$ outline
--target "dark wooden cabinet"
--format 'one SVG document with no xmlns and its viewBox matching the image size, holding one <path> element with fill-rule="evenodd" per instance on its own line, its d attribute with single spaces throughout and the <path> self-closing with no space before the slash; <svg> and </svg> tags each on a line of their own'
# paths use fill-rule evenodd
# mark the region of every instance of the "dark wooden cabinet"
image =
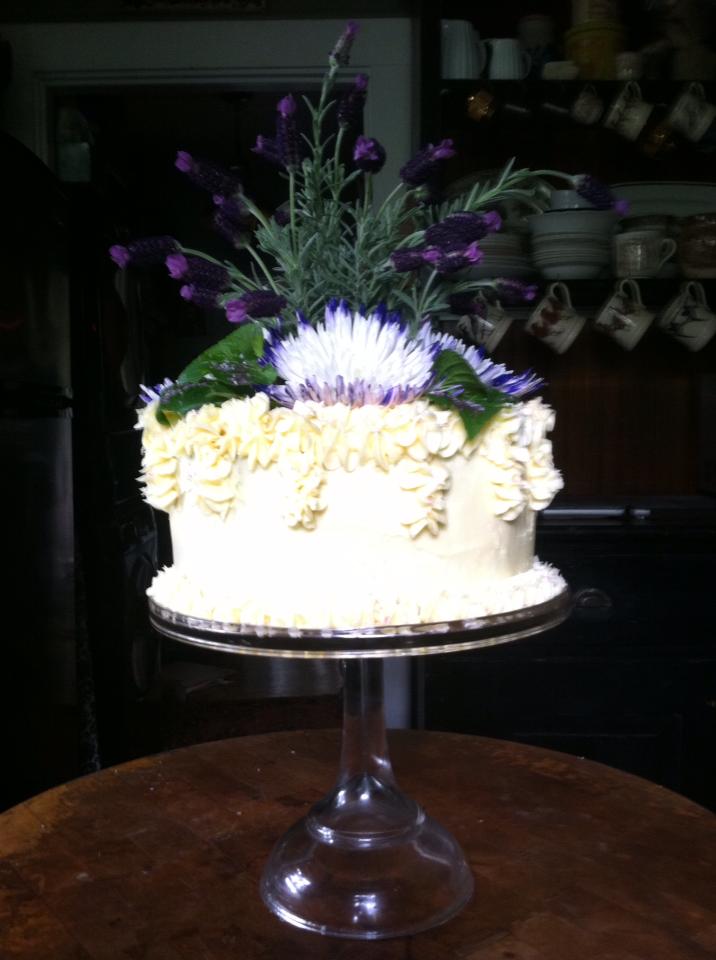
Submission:
<svg viewBox="0 0 716 960">
<path fill-rule="evenodd" d="M 538 554 L 561 569 L 574 592 L 575 608 L 568 621 L 541 637 L 469 653 L 422 658 L 414 671 L 415 723 L 427 728 L 477 733 L 541 745 L 597 760 L 663 784 L 716 809 L 716 655 L 712 612 L 716 570 L 716 520 L 713 419 L 716 339 L 700 352 L 690 354 L 653 326 L 634 350 L 627 353 L 588 325 L 568 352 L 558 356 L 524 332 L 520 312 L 493 357 L 515 369 L 533 368 L 549 382 L 544 397 L 556 409 L 555 458 L 565 477 L 565 492 L 539 524 Z M 440 17 L 469 19 L 483 37 L 515 36 L 520 16 L 537 11 L 552 14 L 561 36 L 569 23 L 570 4 L 561 0 L 534 5 L 517 1 L 477 6 L 454 0 L 421 5 L 421 140 L 454 139 L 457 155 L 445 168 L 445 187 L 485 176 L 515 156 L 517 166 L 589 173 L 607 182 L 670 181 L 677 192 L 681 181 L 713 181 L 713 154 L 684 141 L 654 157 L 600 125 L 582 126 L 544 103 L 565 103 L 583 87 L 585 81 L 561 82 L 440 79 Z M 614 285 L 614 277 L 567 282 L 578 311 L 591 319 Z M 621 4 L 630 50 L 654 40 L 645 3 Z M 664 72 L 643 81 L 644 96 L 662 107 L 668 105 L 684 85 Z M 640 281 L 645 302 L 658 314 L 683 278 Z M 486 123 L 470 117 L 467 98 L 477 90 L 487 90 L 499 107 Z M 623 84 L 607 80 L 593 83 L 608 104 Z M 707 295 L 716 308 L 716 281 L 706 281 Z M 716 99 L 716 83 L 706 83 L 710 100 Z"/>
</svg>

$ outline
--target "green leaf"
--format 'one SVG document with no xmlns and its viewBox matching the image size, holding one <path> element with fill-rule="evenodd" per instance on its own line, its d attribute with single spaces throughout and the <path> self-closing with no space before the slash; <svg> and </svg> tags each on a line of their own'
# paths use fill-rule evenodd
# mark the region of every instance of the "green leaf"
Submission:
<svg viewBox="0 0 716 960">
<path fill-rule="evenodd" d="M 181 373 L 177 379 L 177 383 L 190 383 L 199 381 L 212 372 L 212 367 L 219 363 L 237 361 L 255 361 L 263 355 L 264 345 L 263 331 L 261 325 L 257 323 L 251 323 L 239 327 L 221 340 L 204 351 L 189 364 Z"/>
<path fill-rule="evenodd" d="M 192 410 L 197 409 L 206 404 L 219 404 L 238 395 L 238 390 L 213 380 L 207 380 L 195 383 L 177 384 L 173 387 L 166 390 L 162 395 L 157 412 L 157 420 L 164 425 L 168 425 Z"/>
<path fill-rule="evenodd" d="M 428 394 L 429 400 L 435 405 L 444 409 L 449 408 L 456 410 L 460 416 L 469 440 L 474 439 L 496 413 L 504 406 L 513 402 L 509 396 L 496 389 L 484 385 L 469 363 L 459 354 L 451 350 L 443 350 L 437 357 L 434 364 L 436 378 L 441 387 L 448 389 L 459 388 L 461 392 L 454 399 L 440 394 Z M 480 409 L 475 409 L 471 404 L 479 405 Z"/>
</svg>

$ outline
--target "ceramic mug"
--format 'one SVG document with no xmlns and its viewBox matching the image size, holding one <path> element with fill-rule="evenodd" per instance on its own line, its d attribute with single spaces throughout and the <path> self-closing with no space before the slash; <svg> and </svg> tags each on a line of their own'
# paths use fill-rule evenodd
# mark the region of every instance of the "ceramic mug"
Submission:
<svg viewBox="0 0 716 960">
<path fill-rule="evenodd" d="M 580 92 L 572 104 L 570 110 L 570 114 L 573 119 L 578 122 L 586 125 L 590 125 L 598 122 L 604 111 L 604 102 L 592 84 L 587 84 Z"/>
<path fill-rule="evenodd" d="M 611 105 L 604 120 L 604 125 L 608 128 L 612 129 L 627 139 L 633 141 L 637 140 L 648 120 L 655 106 L 643 100 L 641 89 L 637 81 L 630 81 L 625 85 Z"/>
<path fill-rule="evenodd" d="M 633 279 L 622 279 L 616 286 L 614 291 L 602 306 L 595 320 L 595 328 L 600 332 L 610 337 L 625 350 L 633 349 L 646 332 L 655 316 L 646 309 L 642 301 L 638 284 Z"/>
<path fill-rule="evenodd" d="M 654 230 L 631 230 L 615 235 L 613 241 L 615 270 L 618 277 L 656 277 L 662 268 L 676 253 L 677 245 L 673 239 L 664 236 Z"/>
<path fill-rule="evenodd" d="M 489 79 L 524 79 L 530 71 L 532 63 L 531 57 L 521 46 L 519 41 L 515 38 L 500 38 L 498 39 L 489 39 L 485 41 L 490 49 L 490 56 L 488 70 Z"/>
<path fill-rule="evenodd" d="M 570 347 L 583 328 L 586 320 L 574 310 L 568 288 L 564 283 L 556 282 L 550 285 L 545 295 L 531 314 L 525 325 L 526 332 L 539 339 L 557 353 L 562 354 Z"/>
<path fill-rule="evenodd" d="M 442 19 L 441 24 L 441 51 L 442 77 L 446 79 L 471 79 L 479 77 L 486 64 L 486 52 L 484 44 L 479 39 L 471 23 L 465 20 L 451 19 Z"/>
<path fill-rule="evenodd" d="M 689 281 L 681 286 L 678 294 L 664 309 L 658 320 L 658 327 L 676 340 L 689 350 L 695 352 L 703 348 L 716 333 L 716 315 L 710 310 L 702 284 L 695 281 Z"/>
<path fill-rule="evenodd" d="M 668 118 L 668 122 L 672 128 L 694 143 L 700 141 L 716 118 L 716 106 L 707 101 L 703 85 L 697 82 L 691 82 L 672 105 Z"/>
<path fill-rule="evenodd" d="M 505 311 L 500 302 L 488 303 L 483 300 L 483 313 L 460 317 L 457 325 L 458 329 L 477 345 L 481 346 L 490 354 L 497 346 L 507 332 L 512 322 L 512 318 Z"/>
</svg>

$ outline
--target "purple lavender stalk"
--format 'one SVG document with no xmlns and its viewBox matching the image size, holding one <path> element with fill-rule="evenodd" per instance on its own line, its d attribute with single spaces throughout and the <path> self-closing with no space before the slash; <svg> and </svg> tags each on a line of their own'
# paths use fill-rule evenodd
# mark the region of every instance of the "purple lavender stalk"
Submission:
<svg viewBox="0 0 716 960">
<path fill-rule="evenodd" d="M 441 274 L 452 273 L 477 263 L 483 258 L 484 254 L 475 241 L 465 248 L 452 251 L 444 251 L 437 248 L 430 248 L 424 252 L 423 259 Z"/>
<path fill-rule="evenodd" d="M 289 94 L 280 100 L 277 106 L 278 117 L 276 123 L 276 143 L 281 162 L 288 170 L 296 169 L 301 164 L 301 144 L 295 119 L 296 104 L 293 95 Z"/>
<path fill-rule="evenodd" d="M 620 216 L 624 216 L 628 213 L 630 205 L 627 200 L 617 200 L 608 186 L 589 174 L 580 174 L 573 177 L 572 181 L 576 192 L 590 203 L 597 209 L 603 210 L 614 209 Z"/>
<path fill-rule="evenodd" d="M 538 287 L 534 284 L 528 284 L 516 279 L 510 278 L 497 278 L 493 284 L 495 292 L 497 296 L 504 305 L 514 305 L 535 300 L 538 292 Z"/>
<path fill-rule="evenodd" d="M 386 151 L 377 140 L 360 135 L 356 140 L 353 153 L 353 159 L 357 168 L 366 173 L 378 173 L 382 168 L 386 159 Z"/>
<path fill-rule="evenodd" d="M 172 278 L 177 280 L 184 279 L 190 283 L 207 290 L 214 290 L 218 293 L 226 291 L 230 286 L 230 276 L 228 270 L 222 266 L 211 262 L 199 257 L 179 253 L 169 255 L 166 259 L 166 265 Z"/>
<path fill-rule="evenodd" d="M 181 287 L 179 292 L 182 299 L 202 307 L 214 308 L 219 306 L 219 293 L 215 289 L 205 288 L 195 284 L 186 284 Z"/>
<path fill-rule="evenodd" d="M 125 246 L 117 244 L 110 247 L 109 254 L 119 268 L 123 269 L 130 265 L 135 266 L 146 266 L 163 263 L 168 255 L 181 249 L 179 244 L 172 236 L 155 236 L 132 241 Z"/>
<path fill-rule="evenodd" d="M 274 166 L 279 167 L 283 165 L 277 141 L 273 138 L 266 137 L 262 135 L 258 135 L 252 151 Z"/>
<path fill-rule="evenodd" d="M 347 66 L 350 61 L 350 54 L 354 40 L 359 28 L 355 21 L 349 20 L 343 32 L 336 42 L 329 56 L 329 61 L 332 65 Z"/>
<path fill-rule="evenodd" d="M 445 139 L 436 146 L 429 144 L 419 152 L 400 169 L 400 177 L 408 185 L 412 187 L 419 187 L 424 185 L 434 178 L 439 169 L 439 162 L 455 155 L 452 139 Z"/>
<path fill-rule="evenodd" d="M 396 272 L 407 272 L 417 270 L 421 268 L 425 265 L 424 254 L 424 250 L 420 248 L 407 248 L 396 250 L 389 256 L 393 267 Z"/>
<path fill-rule="evenodd" d="M 179 150 L 174 165 L 182 172 L 196 185 L 214 194 L 233 196 L 242 192 L 242 184 L 234 174 L 212 161 L 196 158 L 186 151 Z"/>
<path fill-rule="evenodd" d="M 495 211 L 490 211 L 486 214 L 467 212 L 460 212 L 449 215 L 443 220 L 429 226 L 425 231 L 425 240 L 428 245 L 439 249 L 445 252 L 452 252 L 464 249 L 472 243 L 481 239 L 489 233 L 500 229 L 502 222 L 500 215 Z"/>
<path fill-rule="evenodd" d="M 260 290 L 244 293 L 238 298 L 227 302 L 225 306 L 227 318 L 231 323 L 240 324 L 253 318 L 274 317 L 286 306 L 286 298 L 269 290 Z"/>
<path fill-rule="evenodd" d="M 451 312 L 459 316 L 466 316 L 464 315 L 484 317 L 487 311 L 487 306 L 485 302 L 477 297 L 472 293 L 466 291 L 451 294 L 448 298 L 449 307 Z"/>
<path fill-rule="evenodd" d="M 367 96 L 368 76 L 360 73 L 355 79 L 353 87 L 338 103 L 337 112 L 338 122 L 341 127 L 355 129 L 360 127 L 363 119 L 363 112 Z"/>
</svg>

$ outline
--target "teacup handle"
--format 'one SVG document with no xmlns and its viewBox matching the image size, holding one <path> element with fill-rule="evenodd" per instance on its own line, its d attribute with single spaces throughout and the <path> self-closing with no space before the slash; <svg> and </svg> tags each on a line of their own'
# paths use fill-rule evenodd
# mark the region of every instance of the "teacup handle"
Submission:
<svg viewBox="0 0 716 960">
<path fill-rule="evenodd" d="M 687 93 L 702 101 L 706 100 L 705 90 L 702 84 L 697 81 L 693 81 L 687 86 Z"/>
<path fill-rule="evenodd" d="M 636 281 L 630 278 L 626 278 L 618 284 L 618 290 L 621 294 L 629 290 L 629 294 L 635 305 L 643 307 L 640 289 Z"/>
<path fill-rule="evenodd" d="M 567 287 L 564 283 L 558 281 L 550 285 L 548 289 L 549 296 L 561 302 L 563 306 L 571 310 L 572 308 L 571 296 Z"/>
<path fill-rule="evenodd" d="M 708 309 L 708 304 L 706 299 L 705 292 L 703 285 L 696 281 L 689 281 L 688 283 L 684 284 L 682 288 L 684 299 L 690 298 L 699 305 Z"/>
<path fill-rule="evenodd" d="M 637 81 L 631 80 L 625 85 L 624 92 L 629 100 L 636 100 L 641 101 L 643 98 L 641 88 Z"/>
<path fill-rule="evenodd" d="M 677 247 L 676 242 L 670 238 L 665 238 L 661 241 L 660 248 L 660 254 L 659 269 L 675 254 Z"/>
</svg>

